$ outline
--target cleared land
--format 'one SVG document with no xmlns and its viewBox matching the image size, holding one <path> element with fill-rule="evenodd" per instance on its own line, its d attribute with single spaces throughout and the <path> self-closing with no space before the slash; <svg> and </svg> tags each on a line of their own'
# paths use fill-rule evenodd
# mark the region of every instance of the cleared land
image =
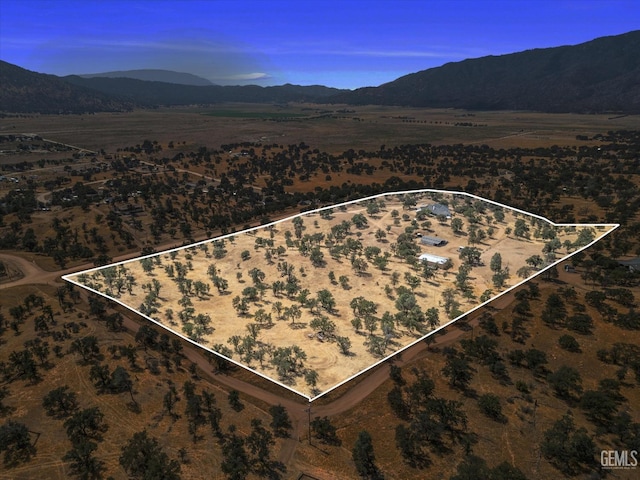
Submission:
<svg viewBox="0 0 640 480">
<path fill-rule="evenodd" d="M 200 345 L 226 357 L 311 399 L 386 358 L 556 261 L 612 231 L 613 225 L 596 227 L 554 226 L 544 220 L 467 195 L 429 191 L 417 193 L 383 195 L 303 214 L 270 225 L 156 255 L 71 275 L 65 278 L 115 300 Z M 427 253 L 450 259 L 444 268 L 420 261 L 420 255 Z M 446 206 L 453 216 L 430 215 L 424 205 Z M 443 246 L 429 246 L 420 240 L 433 236 L 447 243 Z M 499 266 L 492 260 L 500 256 Z"/>
<path fill-rule="evenodd" d="M 470 112 L 452 109 L 429 109 L 393 107 L 296 104 L 282 105 L 223 104 L 216 108 L 162 108 L 155 110 L 140 110 L 130 113 L 104 113 L 89 115 L 36 116 L 5 119 L 0 127 L 0 134 L 36 132 L 45 137 L 95 150 L 119 148 L 140 143 L 146 138 L 157 140 L 164 145 L 171 141 L 178 145 L 185 141 L 187 145 L 212 145 L 251 142 L 292 144 L 302 142 L 332 152 L 339 152 L 351 148 L 356 150 L 378 148 L 382 143 L 388 146 L 412 143 L 453 144 L 460 142 L 486 144 L 494 148 L 535 147 L 557 145 L 575 145 L 577 134 L 592 136 L 608 130 L 635 129 L 638 123 L 638 115 L 619 116 L 607 115 L 550 114 L 527 112 Z M 210 116 L 217 111 L 222 112 L 224 116 Z M 294 119 L 297 114 L 308 116 Z"/>
</svg>

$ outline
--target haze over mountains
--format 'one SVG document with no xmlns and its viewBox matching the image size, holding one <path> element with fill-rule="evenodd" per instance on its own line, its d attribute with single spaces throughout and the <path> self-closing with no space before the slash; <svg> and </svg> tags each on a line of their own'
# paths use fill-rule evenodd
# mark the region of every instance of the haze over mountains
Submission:
<svg viewBox="0 0 640 480">
<path fill-rule="evenodd" d="M 266 103 L 279 102 L 299 102 L 363 104 L 494 110 L 530 110 L 546 112 L 596 113 L 601 112 L 640 113 L 640 30 L 624 34 L 600 38 L 578 45 L 532 50 L 500 56 L 491 56 L 454 62 L 408 75 L 377 87 L 360 88 L 353 91 L 317 86 L 286 85 L 273 87 L 199 85 L 192 82 L 208 81 L 192 75 L 175 72 L 142 70 L 134 71 L 60 77 L 35 73 L 0 61 L 0 110 L 6 112 L 73 113 L 99 111 L 128 110 L 137 107 L 145 108 L 169 105 L 212 104 L 226 102 Z M 122 74 L 135 78 L 122 78 Z"/>
<path fill-rule="evenodd" d="M 226 102 L 266 103 L 279 102 L 311 102 L 326 103 L 326 99 L 340 92 L 338 89 L 321 86 L 299 86 L 287 84 L 281 86 L 263 87 L 255 85 L 237 86 L 224 86 L 214 85 L 205 87 L 162 82 L 151 82 L 127 78 L 84 78 L 77 76 L 62 77 L 67 82 L 79 87 L 92 89 L 109 95 L 118 96 L 134 103 L 138 106 L 145 107 L 203 104 L 212 104 Z"/>
<path fill-rule="evenodd" d="M 179 84 L 183 85 L 204 86 L 211 86 L 215 84 L 202 77 L 188 73 L 157 69 L 141 69 L 137 70 L 116 71 L 88 74 L 82 74 L 77 76 L 84 78 L 94 78 L 98 77 L 115 78 L 128 78 L 146 81 L 152 81 Z"/>
</svg>

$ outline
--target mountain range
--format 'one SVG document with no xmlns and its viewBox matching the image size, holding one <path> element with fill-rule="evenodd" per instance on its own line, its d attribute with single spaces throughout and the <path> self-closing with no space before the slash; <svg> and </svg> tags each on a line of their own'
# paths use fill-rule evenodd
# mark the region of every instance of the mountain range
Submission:
<svg viewBox="0 0 640 480">
<path fill-rule="evenodd" d="M 595 113 L 601 112 L 640 113 L 640 30 L 620 35 L 600 38 L 578 45 L 538 49 L 498 56 L 489 56 L 455 62 L 404 76 L 380 86 L 362 88 L 351 91 L 319 86 L 299 86 L 287 84 L 275 87 L 199 85 L 206 79 L 178 72 L 143 70 L 60 77 L 32 72 L 0 60 L 0 112 L 75 113 L 149 108 L 166 105 L 212 104 L 226 102 L 266 103 L 281 102 L 299 102 L 386 105 L 494 110 L 529 110 L 533 111 Z"/>
<path fill-rule="evenodd" d="M 612 111 L 630 113 L 640 113 L 640 30 L 621 35 L 599 38 L 579 45 L 530 50 L 518 53 L 464 60 L 404 76 L 379 87 L 363 88 L 336 96 L 333 101 L 357 105 L 368 104 L 475 109 L 480 110 L 529 110 L 549 112 L 580 112 L 584 113 Z"/>
<path fill-rule="evenodd" d="M 130 78 L 83 78 L 79 76 L 67 76 L 62 79 L 73 85 L 86 89 L 92 89 L 108 95 L 117 96 L 132 102 L 141 107 L 154 107 L 160 105 L 174 106 L 179 105 L 210 104 L 226 102 L 267 103 L 278 102 L 310 102 L 325 103 L 326 99 L 332 97 L 342 90 L 321 86 L 300 86 L 288 84 L 280 86 L 263 87 L 255 85 L 237 86 L 205 86 L 179 85 L 172 83 L 143 81 Z"/>
<path fill-rule="evenodd" d="M 74 85 L 56 76 L 33 72 L 0 60 L 0 111 L 15 113 L 33 113 L 56 114 L 130 110 L 136 106 L 133 102 L 94 90 Z"/>
<path fill-rule="evenodd" d="M 202 77 L 188 73 L 157 69 L 140 69 L 138 70 L 115 71 L 89 74 L 82 74 L 77 76 L 84 78 L 106 77 L 107 78 L 129 78 L 146 81 L 154 81 L 184 85 L 203 86 L 210 86 L 215 84 Z"/>
</svg>

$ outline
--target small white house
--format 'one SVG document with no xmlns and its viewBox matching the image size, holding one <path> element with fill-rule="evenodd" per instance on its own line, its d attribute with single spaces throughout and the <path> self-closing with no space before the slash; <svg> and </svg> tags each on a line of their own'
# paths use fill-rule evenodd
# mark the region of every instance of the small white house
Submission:
<svg viewBox="0 0 640 480">
<path fill-rule="evenodd" d="M 439 267 L 443 267 L 450 262 L 450 258 L 426 253 L 419 256 L 419 261 L 425 263 L 433 264 Z"/>
</svg>

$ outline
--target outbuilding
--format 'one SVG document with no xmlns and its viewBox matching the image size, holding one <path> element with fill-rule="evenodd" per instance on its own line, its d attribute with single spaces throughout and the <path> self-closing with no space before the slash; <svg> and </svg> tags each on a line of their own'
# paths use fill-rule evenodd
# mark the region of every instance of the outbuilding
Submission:
<svg viewBox="0 0 640 480">
<path fill-rule="evenodd" d="M 427 210 L 431 214 L 435 216 L 443 216 L 450 220 L 451 216 L 451 212 L 447 206 L 442 204 L 433 204 L 425 206 L 419 207 L 418 210 Z"/>
<path fill-rule="evenodd" d="M 429 246 L 443 246 L 447 244 L 447 240 L 440 238 L 431 236 L 427 236 L 423 235 L 422 237 L 421 235 L 421 244 Z"/>
<path fill-rule="evenodd" d="M 618 260 L 618 263 L 622 266 L 626 267 L 629 271 L 634 272 L 640 272 L 640 257 L 638 257 L 633 259 L 627 260 Z"/>
<path fill-rule="evenodd" d="M 450 258 L 426 253 L 419 256 L 419 261 L 425 263 L 431 264 L 441 268 L 443 268 L 451 262 Z"/>
</svg>

